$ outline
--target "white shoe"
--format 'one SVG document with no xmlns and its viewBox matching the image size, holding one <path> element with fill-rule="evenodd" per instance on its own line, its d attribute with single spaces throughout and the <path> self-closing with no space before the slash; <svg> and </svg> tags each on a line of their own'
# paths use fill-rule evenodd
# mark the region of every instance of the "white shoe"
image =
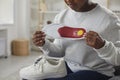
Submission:
<svg viewBox="0 0 120 80">
<path fill-rule="evenodd" d="M 35 63 L 35 64 L 28 67 L 24 68 L 20 70 L 20 77 L 24 79 L 33 80 L 38 80 L 50 78 L 56 78 L 63 77 L 67 75 L 66 66 L 63 58 L 59 58 L 47 57 L 43 56 L 39 58 Z"/>
</svg>

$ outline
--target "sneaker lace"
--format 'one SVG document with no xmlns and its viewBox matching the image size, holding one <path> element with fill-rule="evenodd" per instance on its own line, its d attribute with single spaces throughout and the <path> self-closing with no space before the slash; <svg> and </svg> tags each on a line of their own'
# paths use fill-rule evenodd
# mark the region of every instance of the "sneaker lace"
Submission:
<svg viewBox="0 0 120 80">
<path fill-rule="evenodd" d="M 46 61 L 45 57 L 42 57 L 40 58 L 36 61 L 34 65 L 36 71 L 37 70 L 38 70 L 43 73 L 43 67 L 45 66 L 43 66 L 46 62 Z"/>
<path fill-rule="evenodd" d="M 43 55 L 34 62 L 35 69 L 40 70 L 40 72 L 44 73 L 43 72 L 43 66 L 46 62 L 46 57 L 48 53 L 48 50 L 45 50 L 40 47 L 41 51 L 42 49 Z"/>
</svg>

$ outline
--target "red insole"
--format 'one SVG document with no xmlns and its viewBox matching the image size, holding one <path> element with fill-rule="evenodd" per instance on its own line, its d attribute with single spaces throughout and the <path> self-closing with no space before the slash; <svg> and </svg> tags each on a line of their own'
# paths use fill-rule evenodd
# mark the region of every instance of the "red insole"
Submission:
<svg viewBox="0 0 120 80">
<path fill-rule="evenodd" d="M 59 28 L 58 31 L 61 37 L 74 38 L 82 38 L 84 34 L 85 32 L 86 34 L 86 30 L 83 28 L 74 28 L 66 26 Z"/>
</svg>

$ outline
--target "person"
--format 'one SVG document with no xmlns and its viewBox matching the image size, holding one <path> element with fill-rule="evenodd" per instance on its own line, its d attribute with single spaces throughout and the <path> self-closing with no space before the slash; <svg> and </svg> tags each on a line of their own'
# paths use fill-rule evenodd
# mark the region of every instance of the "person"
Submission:
<svg viewBox="0 0 120 80">
<path fill-rule="evenodd" d="M 47 50 L 49 51 L 48 55 L 50 56 L 57 57 L 64 57 L 66 64 L 68 72 L 67 76 L 61 78 L 47 79 L 48 80 L 107 80 L 114 76 L 114 66 L 116 66 L 120 65 L 120 45 L 119 38 L 120 22 L 118 16 L 117 16 L 111 11 L 97 3 L 95 3 L 90 0 L 64 0 L 68 7 L 68 8 L 62 11 L 58 14 L 56 16 L 53 23 L 56 23 L 66 25 L 75 28 L 83 28 L 87 30 L 86 35 L 85 33 L 85 38 L 80 40 L 76 40 L 58 39 L 54 39 L 54 42 L 50 42 L 50 41 L 46 39 L 46 36 L 44 32 L 40 31 L 36 31 L 34 35 L 33 36 L 33 42 L 36 46 L 41 47 L 45 50 Z"/>
</svg>

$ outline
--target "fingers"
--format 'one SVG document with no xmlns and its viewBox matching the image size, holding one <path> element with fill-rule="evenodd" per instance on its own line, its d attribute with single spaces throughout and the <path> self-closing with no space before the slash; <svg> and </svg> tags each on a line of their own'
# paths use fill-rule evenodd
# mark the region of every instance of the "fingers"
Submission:
<svg viewBox="0 0 120 80">
<path fill-rule="evenodd" d="M 45 40 L 39 40 L 37 41 L 33 41 L 33 43 L 37 46 L 43 46 L 45 44 Z"/>
<path fill-rule="evenodd" d="M 45 42 L 45 36 L 46 36 L 44 32 L 40 31 L 36 31 L 33 35 L 33 39 L 32 37 L 33 43 L 37 46 L 43 46 Z"/>
<path fill-rule="evenodd" d="M 41 37 L 45 36 L 45 33 L 41 31 L 36 31 L 33 36 L 34 37 Z"/>
<path fill-rule="evenodd" d="M 95 43 L 97 39 L 97 33 L 92 31 L 88 31 L 90 32 L 86 33 L 85 38 L 87 45 L 94 47 L 95 45 Z"/>
<path fill-rule="evenodd" d="M 104 41 L 99 35 L 98 33 L 93 31 L 89 31 L 88 34 L 87 32 L 85 36 L 86 44 L 94 48 L 98 49 L 104 46 L 105 42 Z"/>
</svg>

